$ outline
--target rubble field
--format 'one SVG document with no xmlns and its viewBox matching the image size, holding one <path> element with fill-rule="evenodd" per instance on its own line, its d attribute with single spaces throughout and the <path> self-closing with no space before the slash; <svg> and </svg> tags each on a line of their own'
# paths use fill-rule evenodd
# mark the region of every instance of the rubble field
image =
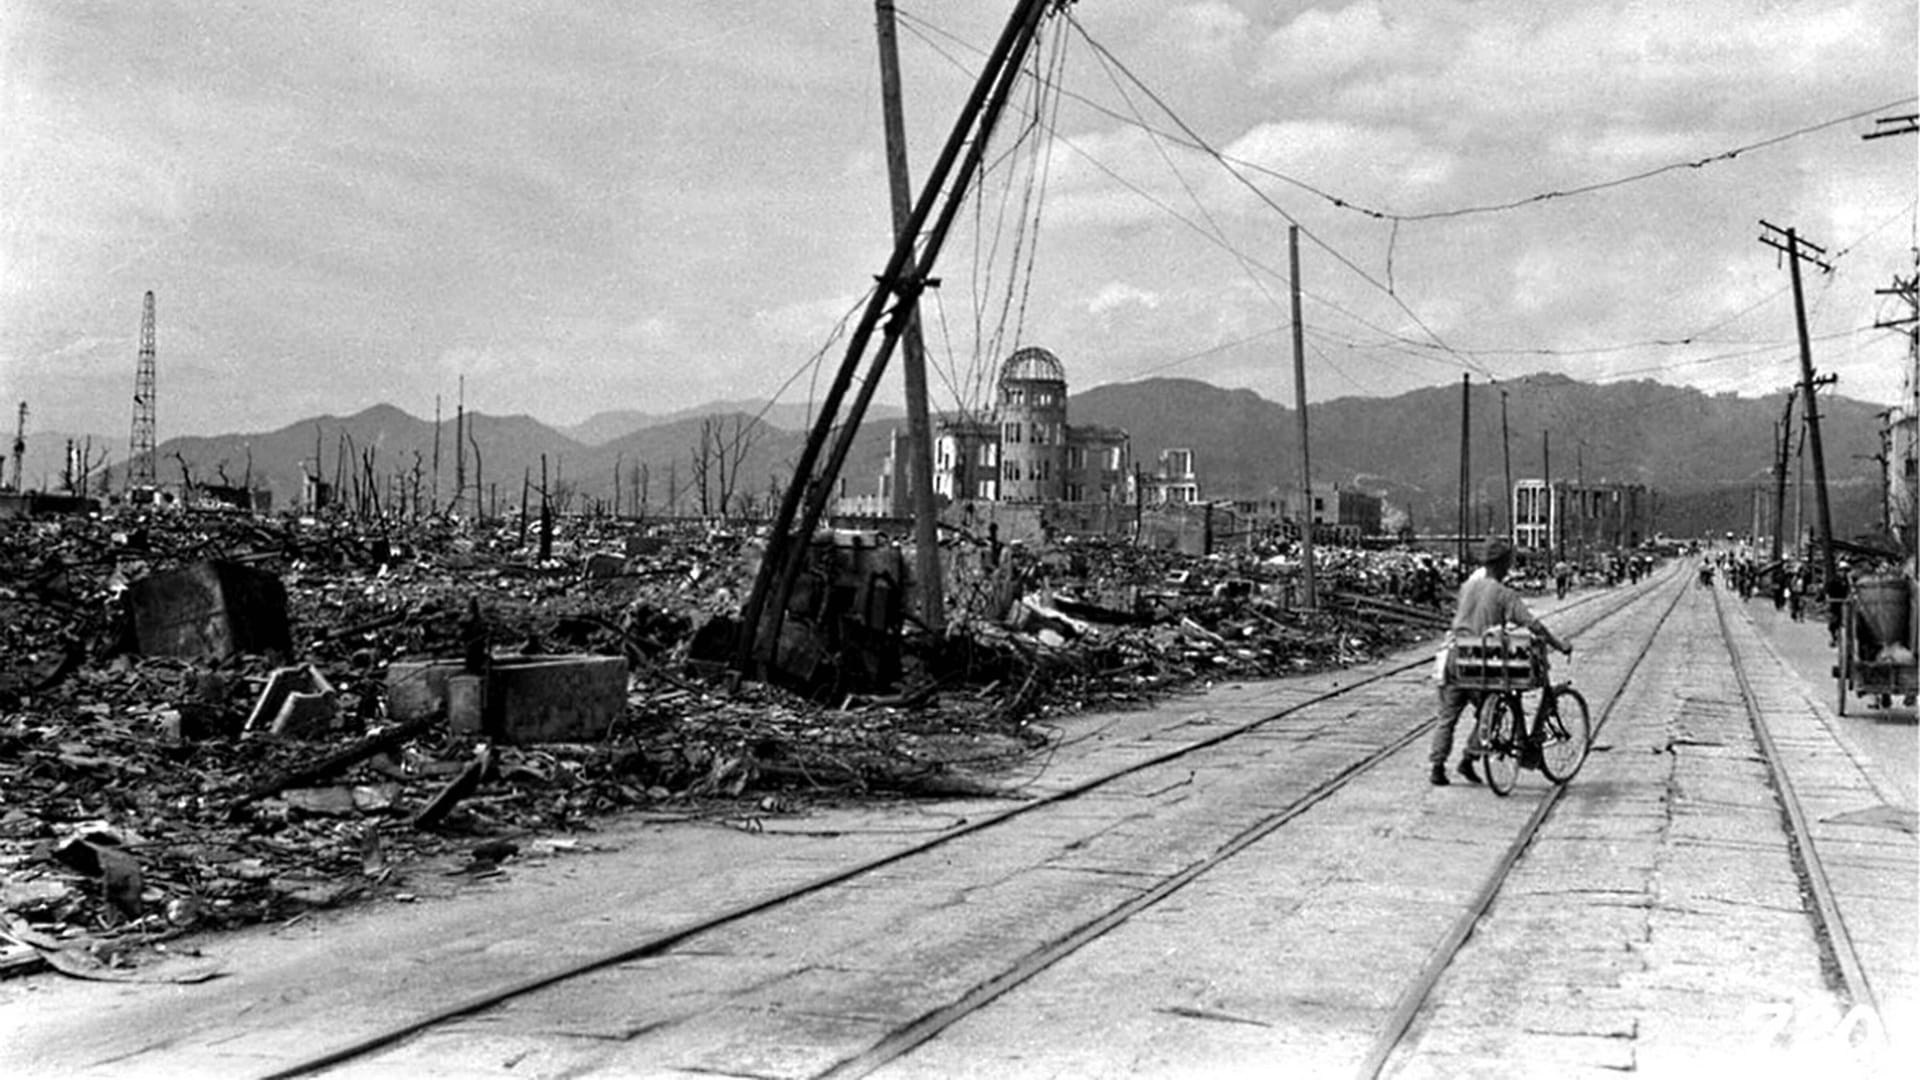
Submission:
<svg viewBox="0 0 1920 1080">
<path fill-rule="evenodd" d="M 898 679 L 887 686 L 781 686 L 745 677 L 716 653 L 753 582 L 757 543 L 698 524 L 569 518 L 541 543 L 521 524 L 408 524 L 175 514 L 0 520 L 0 977 L 51 968 L 83 978 L 139 979 L 141 956 L 184 934 L 294 918 L 313 908 L 431 896 L 453 882 L 499 874 L 517 858 L 566 852 L 611 814 L 751 823 L 829 800 L 997 794 L 996 774 L 1048 747 L 1062 714 L 1126 707 L 1218 680 L 1279 677 L 1365 661 L 1436 633 L 1440 573 L 1408 552 L 1320 551 L 1318 610 L 1297 609 L 1298 565 L 1274 551 L 1195 557 L 1095 540 L 990 550 L 963 537 L 945 551 L 950 621 L 937 637 L 908 619 L 896 642 Z M 591 731 L 562 741 L 504 740 L 459 722 L 448 690 L 435 708 L 402 707 L 400 673 L 440 659 L 453 671 L 529 658 L 625 658 L 624 694 Z M 277 583 L 286 596 L 274 648 L 200 647 L 169 616 L 186 603 L 151 583 L 207 577 L 211 565 L 228 579 Z M 258 609 L 257 597 L 236 596 L 228 606 Z"/>
</svg>

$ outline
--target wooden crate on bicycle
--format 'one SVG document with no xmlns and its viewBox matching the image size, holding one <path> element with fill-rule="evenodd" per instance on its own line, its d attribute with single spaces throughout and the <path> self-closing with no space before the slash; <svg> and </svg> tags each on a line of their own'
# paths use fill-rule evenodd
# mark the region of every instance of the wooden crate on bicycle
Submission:
<svg viewBox="0 0 1920 1080">
<path fill-rule="evenodd" d="M 1498 691 L 1539 689 L 1547 684 L 1544 644 L 1526 629 L 1489 629 L 1477 640 L 1456 641 L 1452 651 L 1453 682 L 1464 689 Z"/>
</svg>

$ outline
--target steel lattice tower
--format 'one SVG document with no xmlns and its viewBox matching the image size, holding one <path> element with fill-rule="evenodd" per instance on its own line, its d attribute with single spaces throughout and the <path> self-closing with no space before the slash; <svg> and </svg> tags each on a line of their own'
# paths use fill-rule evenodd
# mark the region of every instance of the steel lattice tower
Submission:
<svg viewBox="0 0 1920 1080">
<path fill-rule="evenodd" d="M 155 463 L 156 395 L 155 299 L 153 291 L 145 292 L 139 356 L 134 396 L 127 485 L 130 489 L 153 488 L 156 484 Z"/>
</svg>

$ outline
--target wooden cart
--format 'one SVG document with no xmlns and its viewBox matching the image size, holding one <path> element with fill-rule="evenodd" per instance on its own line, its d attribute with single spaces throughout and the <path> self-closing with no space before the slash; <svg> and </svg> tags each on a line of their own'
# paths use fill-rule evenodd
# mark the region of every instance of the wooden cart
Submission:
<svg viewBox="0 0 1920 1080">
<path fill-rule="evenodd" d="M 1875 708 L 1890 709 L 1896 696 L 1911 707 L 1920 688 L 1920 667 L 1915 661 L 1914 602 L 1912 582 L 1903 578 L 1863 579 L 1842 605 L 1838 652 L 1833 671 L 1837 684 L 1837 713 L 1846 715 L 1850 694 L 1869 699 Z"/>
</svg>

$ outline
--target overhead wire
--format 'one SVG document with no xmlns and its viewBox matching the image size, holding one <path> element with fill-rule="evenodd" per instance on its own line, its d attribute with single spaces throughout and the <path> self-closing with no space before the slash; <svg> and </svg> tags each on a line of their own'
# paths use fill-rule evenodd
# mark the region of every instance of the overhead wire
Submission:
<svg viewBox="0 0 1920 1080">
<path fill-rule="evenodd" d="M 1051 134 L 1057 144 L 1066 147 L 1091 166 L 1203 239 L 1226 250 L 1238 260 L 1258 268 L 1277 280 L 1284 280 L 1286 275 L 1259 258 L 1236 248 L 1215 230 L 1210 230 L 1118 173 L 1097 157 L 1082 148 L 1073 140 L 1053 130 Z M 1356 312 L 1313 289 L 1302 289 L 1302 296 L 1383 336 L 1395 337 L 1394 332 L 1378 325 Z M 1485 369 L 1455 362 L 1448 365 L 1456 369 L 1473 370 L 1485 373 Z M 931 48 L 940 51 L 937 44 L 916 33 Z M 952 56 L 941 51 L 941 55 L 950 62 L 958 64 Z M 1176 365 L 1187 360 L 1176 360 L 1171 363 Z"/>
<path fill-rule="evenodd" d="M 1161 98 L 1102 44 L 1093 38 L 1069 8 L 1063 10 L 1062 17 L 1091 47 L 1109 60 L 1191 139 L 1198 143 L 1201 151 L 1221 164 L 1227 173 L 1273 211 L 1361 280 L 1381 292 L 1416 326 L 1441 348 L 1452 351 L 1443 338 L 1408 304 L 1342 252 L 1306 226 L 1225 160 L 1223 156 L 1195 131 Z M 1464 365 L 1492 378 L 1494 373 L 1470 358 L 1462 357 Z"/>
<path fill-rule="evenodd" d="M 1015 342 L 1024 340 L 1025 321 L 1036 269 L 1042 219 L 1041 212 L 1046 202 L 1046 195 L 1052 171 L 1052 149 L 1036 139 L 1033 146 L 1033 167 L 1039 174 L 1034 196 L 1027 260 L 1024 270 L 1019 307 L 1015 317 Z M 1049 132 L 1056 130 L 1062 101 L 1056 89 L 1061 83 L 1060 74 L 1064 70 L 1067 38 L 1060 34 L 1055 40 L 1055 54 L 1049 77 L 1036 78 L 1034 112 L 1037 129 Z M 1051 105 L 1051 114 L 1045 121 L 1040 118 Z M 1049 97 L 1049 88 L 1055 88 Z"/>
<path fill-rule="evenodd" d="M 1725 161 L 1855 120 L 1870 113 L 1920 99 L 1911 98 L 1811 124 L 1718 153 L 1560 191 L 1552 191 L 1499 204 L 1411 214 L 1371 210 L 1282 173 L 1220 152 L 1195 132 L 1168 105 L 1090 34 L 1068 11 L 1067 22 L 1094 51 L 1111 78 L 1118 69 L 1173 121 L 1184 135 L 1149 124 L 1122 89 L 1132 116 L 1056 85 L 1054 103 L 1070 98 L 1122 123 L 1137 127 L 1156 139 L 1156 149 L 1198 206 L 1198 201 L 1184 175 L 1166 156 L 1161 140 L 1209 155 L 1281 217 L 1298 226 L 1297 220 L 1237 172 L 1234 165 L 1287 182 L 1340 205 L 1390 222 L 1419 221 L 1517 209 L 1530 204 L 1622 186 L 1674 171 Z M 1408 356 L 1473 371 L 1497 382 L 1499 377 L 1474 357 L 1503 355 L 1568 356 L 1591 355 L 1645 348 L 1673 348 L 1715 343 L 1707 335 L 1751 313 L 1786 290 L 1785 285 L 1743 309 L 1686 335 L 1583 349 L 1463 349 L 1439 338 L 1397 294 L 1391 283 L 1377 281 L 1308 228 L 1301 232 L 1367 283 L 1387 295 L 1429 338 L 1422 340 L 1389 331 L 1310 290 L 1302 294 L 1386 338 L 1370 347 L 1401 349 Z M 1202 207 L 1209 226 L 1203 226 L 1121 176 L 1058 131 L 1056 124 L 1043 124 L 1055 140 L 1193 232 L 1228 251 L 1259 286 L 1259 278 L 1250 271 L 1256 267 L 1278 279 L 1280 272 L 1233 246 Z M 907 30 L 948 61 L 960 67 L 956 58 L 932 39 L 935 35 L 973 47 L 925 19 L 901 9 Z M 1135 372 L 1135 377 L 1193 362 L 1237 344 L 1229 341 Z M 1908 213 L 1905 209 L 1856 240 L 1856 244 Z M 1698 361 L 1684 361 L 1670 366 L 1688 366 Z M 1364 343 L 1349 339 L 1354 347 L 1368 347 Z M 1272 331 L 1263 331 L 1251 336 L 1256 339 Z"/>
<path fill-rule="evenodd" d="M 1250 160 L 1222 153 L 1217 156 L 1240 167 L 1288 184 L 1323 200 L 1331 206 L 1377 220 L 1392 222 L 1416 222 L 1503 212 L 1524 208 L 1553 200 L 1587 194 L 1642 182 L 1671 172 L 1703 168 L 1854 121 L 1883 110 L 1897 108 L 1920 100 L 1919 94 L 1821 121 L 1725 150 L 1673 162 L 1632 174 L 1593 182 L 1566 189 L 1543 191 L 1501 202 L 1408 213 L 1375 208 L 1325 190 L 1305 180 Z M 1063 89 L 1061 93 L 1090 109 L 1122 123 L 1140 122 L 1088 97 Z M 977 47 L 902 8 L 899 15 L 923 25 L 929 34 L 937 34 L 967 49 L 977 51 Z M 1195 150 L 1212 153 L 1203 141 L 1183 139 L 1179 134 L 1151 128 L 1157 134 Z"/>
<path fill-rule="evenodd" d="M 1067 148 L 1089 164 L 1157 209 L 1207 241 L 1221 247 L 1244 264 L 1251 264 L 1278 280 L 1284 280 L 1286 276 L 1260 259 L 1234 247 L 1217 227 L 1210 230 L 1116 172 L 1105 163 L 1059 132 L 1056 126 L 1049 126 L 1048 132 L 1057 144 Z M 1303 296 L 1382 335 L 1392 335 L 1389 331 L 1315 290 L 1304 289 Z M 950 36 L 919 19 L 909 18 L 903 24 L 906 30 L 956 68 L 962 67 L 956 58 L 928 36 L 928 30 Z M 994 260 L 982 258 L 976 243 L 975 267 Z M 983 339 L 984 329 L 976 319 L 976 342 Z M 1161 366 L 1175 366 L 1195 358 L 1190 356 Z M 1453 367 L 1475 370 L 1472 365 L 1455 363 Z M 987 231 L 976 224 L 976 239 Z M 1056 86 L 1055 100 L 1067 95 Z M 1185 141 L 1174 139 L 1182 145 L 1186 145 Z M 1208 353 L 1204 350 L 1197 357 Z"/>
</svg>

